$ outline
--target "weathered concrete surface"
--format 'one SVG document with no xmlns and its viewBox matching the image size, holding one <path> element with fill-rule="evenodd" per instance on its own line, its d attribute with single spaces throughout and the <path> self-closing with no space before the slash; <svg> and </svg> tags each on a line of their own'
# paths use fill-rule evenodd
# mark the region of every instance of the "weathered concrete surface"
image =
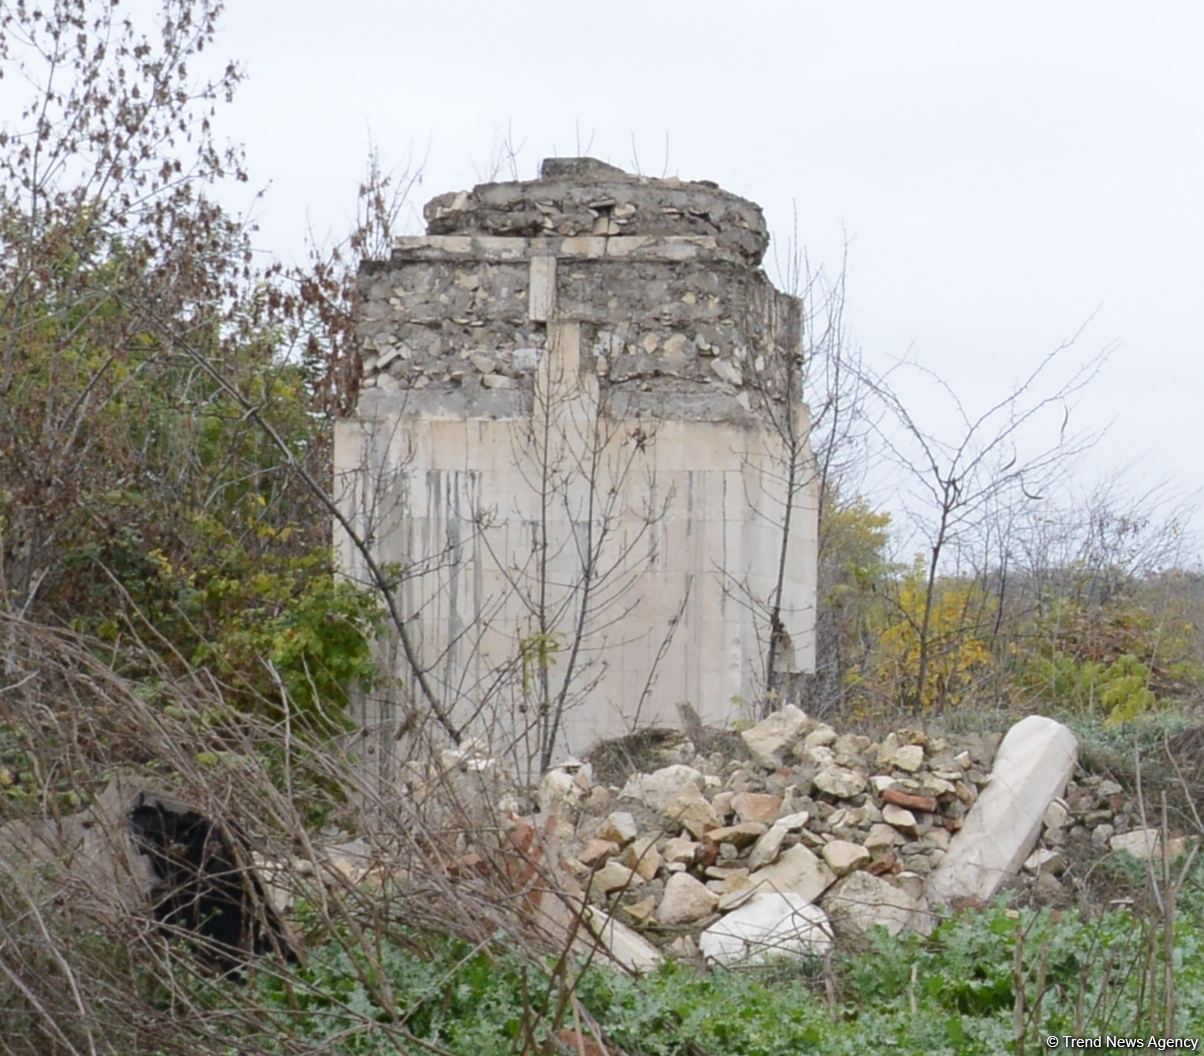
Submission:
<svg viewBox="0 0 1204 1056">
<path fill-rule="evenodd" d="M 807 443 L 809 418 L 798 389 L 801 319 L 798 301 L 776 291 L 758 266 L 766 242 L 758 208 L 709 184 L 636 178 L 585 159 L 560 159 L 529 183 L 489 185 L 431 202 L 427 237 L 400 239 L 390 260 L 364 263 L 361 274 L 364 385 L 355 415 L 335 427 L 336 492 L 341 508 L 378 559 L 402 569 L 397 598 L 439 706 L 496 743 L 523 737 L 541 720 L 531 693 L 530 643 L 542 624 L 536 610 L 551 614 L 553 661 L 536 673 L 555 697 L 569 679 L 558 751 L 578 750 L 639 723 L 678 724 L 676 703 L 690 700 L 706 724 L 724 724 L 737 701 L 754 702 L 764 692 L 768 602 L 774 595 L 788 508 L 793 528 L 786 547 L 776 674 L 786 678 L 814 668 L 816 498 Z M 338 548 L 347 574 L 361 577 L 363 560 L 343 536 Z M 381 727 L 380 746 L 392 743 L 387 711 L 367 706 L 363 721 Z M 409 683 L 407 665 L 392 655 L 386 661 Z M 797 488 L 786 483 L 793 456 Z M 803 438 L 790 456 L 789 436 Z"/>
<path fill-rule="evenodd" d="M 1063 725 L 1044 716 L 1029 716 L 1013 726 L 1001 741 L 988 784 L 967 815 L 942 861 L 928 879 L 927 896 L 933 905 L 963 898 L 990 899 L 1007 879 L 1019 870 L 1041 834 L 1044 815 L 1050 804 L 1063 793 L 1074 770 L 1077 756 L 1077 741 L 1073 733 Z"/>
<path fill-rule="evenodd" d="M 699 938 L 699 948 L 707 961 L 724 966 L 747 965 L 759 963 L 776 956 L 823 955 L 833 947 L 833 934 L 830 922 L 823 910 L 798 894 L 767 892 L 755 895 L 703 931 Z"/>
</svg>

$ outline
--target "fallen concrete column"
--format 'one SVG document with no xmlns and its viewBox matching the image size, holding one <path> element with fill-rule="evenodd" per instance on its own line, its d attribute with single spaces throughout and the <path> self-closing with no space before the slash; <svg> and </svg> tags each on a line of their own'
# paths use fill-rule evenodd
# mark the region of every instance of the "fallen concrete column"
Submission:
<svg viewBox="0 0 1204 1056">
<path fill-rule="evenodd" d="M 1037 841 L 1046 809 L 1064 790 L 1075 768 L 1078 741 L 1065 725 L 1043 716 L 1029 716 L 1010 728 L 999 747 L 988 784 L 967 815 L 962 829 L 954 836 L 946 856 L 929 878 L 926 895 L 932 905 L 967 898 L 986 900 L 994 896 L 1005 881 L 1017 872 Z"/>
</svg>

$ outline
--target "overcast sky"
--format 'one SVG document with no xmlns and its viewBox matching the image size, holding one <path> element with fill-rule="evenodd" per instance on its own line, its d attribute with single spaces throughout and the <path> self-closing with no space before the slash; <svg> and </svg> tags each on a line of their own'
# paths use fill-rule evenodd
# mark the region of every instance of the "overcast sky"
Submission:
<svg viewBox="0 0 1204 1056">
<path fill-rule="evenodd" d="M 1204 487 L 1204 363 L 1204 4 L 1188 0 L 970 3 L 965 0 L 720 3 L 430 2 L 232 0 L 218 48 L 243 62 L 248 77 L 223 127 L 246 145 L 253 182 L 272 185 L 258 213 L 260 247 L 286 258 L 300 254 L 307 227 L 321 234 L 345 228 L 370 137 L 390 164 L 423 164 L 410 226 L 425 200 L 444 190 L 466 188 L 491 174 L 509 132 L 522 178 L 535 177 L 540 157 L 583 152 L 647 174 L 709 180 L 761 204 L 778 246 L 790 237 L 796 213 L 799 237 L 814 261 L 838 267 L 847 236 L 849 319 L 867 360 L 879 370 L 908 355 L 945 377 L 972 409 L 993 398 L 1085 323 L 1074 357 L 1114 348 L 1103 374 L 1078 403 L 1076 425 L 1110 429 L 1082 471 L 1089 478 L 1135 463 L 1134 484 L 1170 475 L 1183 493 Z M 920 388 L 910 398 L 938 432 L 948 425 L 933 394 Z"/>
</svg>

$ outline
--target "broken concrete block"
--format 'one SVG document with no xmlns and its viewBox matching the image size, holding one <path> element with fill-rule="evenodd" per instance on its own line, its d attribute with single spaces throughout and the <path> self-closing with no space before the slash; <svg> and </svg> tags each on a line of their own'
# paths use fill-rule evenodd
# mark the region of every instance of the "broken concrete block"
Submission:
<svg viewBox="0 0 1204 1056">
<path fill-rule="evenodd" d="M 1036 844 L 1047 808 L 1064 790 L 1074 768 L 1077 755 L 1077 741 L 1073 733 L 1063 725 L 1044 716 L 1029 716 L 1013 726 L 1001 742 L 988 784 L 964 819 L 963 827 L 952 840 L 947 854 L 929 878 L 927 889 L 930 902 L 947 903 L 956 898 L 990 899 L 1010 876 L 1014 875 Z"/>
<path fill-rule="evenodd" d="M 701 952 L 709 962 L 724 966 L 758 964 L 776 956 L 823 955 L 833 948 L 832 928 L 824 911 L 798 894 L 766 892 L 756 894 L 702 932 L 699 941 Z"/>
</svg>

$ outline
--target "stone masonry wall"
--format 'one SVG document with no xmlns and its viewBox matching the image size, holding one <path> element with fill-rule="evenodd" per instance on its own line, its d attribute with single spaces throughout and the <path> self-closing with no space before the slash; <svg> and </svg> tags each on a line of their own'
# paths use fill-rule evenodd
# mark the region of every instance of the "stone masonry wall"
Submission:
<svg viewBox="0 0 1204 1056">
<path fill-rule="evenodd" d="M 585 352 L 597 376 L 632 408 L 670 397 L 676 412 L 688 417 L 729 417 L 784 394 L 786 361 L 797 354 L 801 337 L 798 301 L 778 292 L 756 266 L 768 242 L 759 207 L 708 185 L 636 179 L 596 163 L 569 168 L 581 176 L 601 172 L 603 180 L 584 185 L 564 180 L 492 185 L 437 198 L 426 208 L 432 236 L 399 239 L 390 261 L 365 263 L 362 274 L 365 387 L 392 391 L 436 387 L 465 409 L 511 408 L 517 401 L 499 393 L 518 389 L 530 396 L 535 368 L 545 349 L 552 288 L 557 318 L 583 324 Z"/>
<path fill-rule="evenodd" d="M 521 737 L 530 716 L 527 689 L 513 688 L 526 642 L 555 613 L 555 656 L 547 678 L 577 680 L 557 743 L 574 749 L 642 722 L 676 722 L 676 704 L 688 700 L 707 721 L 722 722 L 765 692 L 770 610 L 785 546 L 786 574 L 780 590 L 778 673 L 798 674 L 813 665 L 816 505 L 798 376 L 801 336 L 799 303 L 775 289 L 758 266 L 768 241 L 759 207 L 709 184 L 635 177 L 589 159 L 551 159 L 537 181 L 486 185 L 436 198 L 427 207 L 428 235 L 398 239 L 390 259 L 361 265 L 363 386 L 356 414 L 336 428 L 336 466 L 344 510 L 379 558 L 406 570 L 398 590 L 431 686 L 454 715 L 491 715 L 490 737 Z M 343 566 L 355 576 L 361 558 L 344 538 Z M 789 437 L 798 437 L 793 489 L 788 485 Z M 788 507 L 793 531 L 782 538 Z"/>
</svg>

